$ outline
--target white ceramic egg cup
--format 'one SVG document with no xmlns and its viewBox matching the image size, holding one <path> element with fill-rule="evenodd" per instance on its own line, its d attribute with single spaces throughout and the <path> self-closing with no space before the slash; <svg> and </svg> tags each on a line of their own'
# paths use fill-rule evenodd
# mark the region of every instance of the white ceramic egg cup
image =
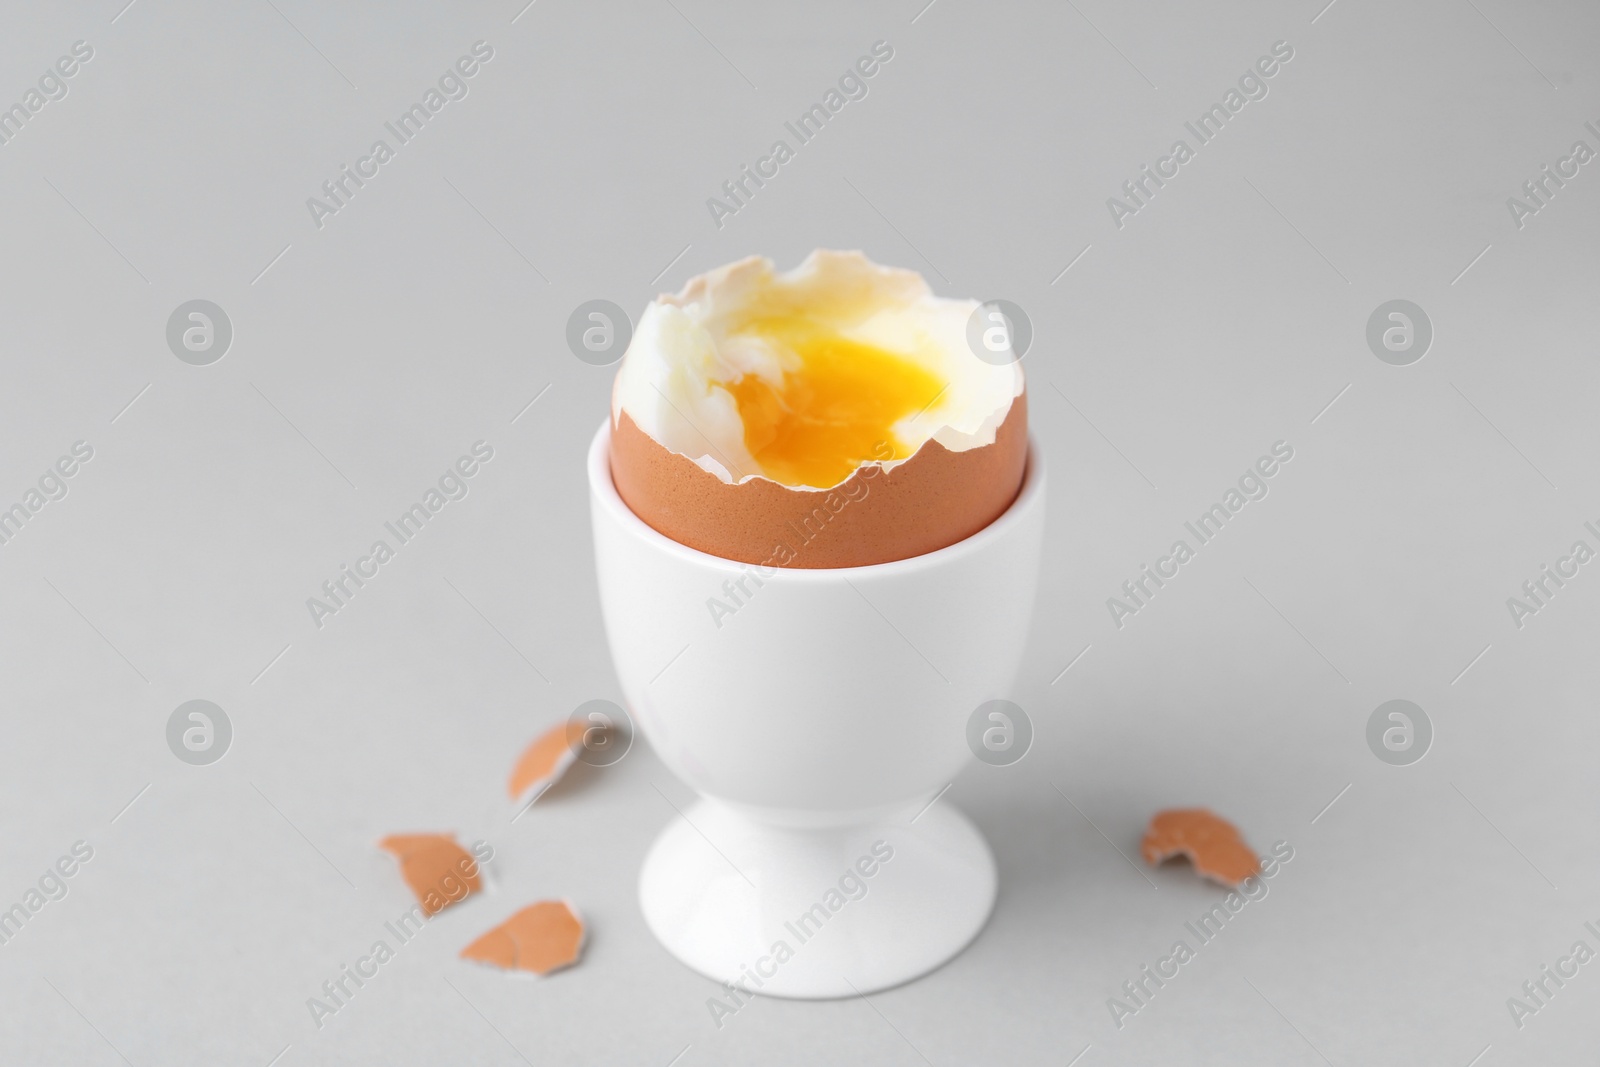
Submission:
<svg viewBox="0 0 1600 1067">
<path fill-rule="evenodd" d="M 835 569 L 760 568 L 705 554 L 663 536 L 641 521 L 618 496 L 610 476 L 608 424 L 590 445 L 588 468 L 599 587 L 610 649 L 629 708 L 663 762 L 699 794 L 657 838 L 644 861 L 638 892 L 647 925 L 672 954 L 705 976 L 750 993 L 801 998 L 843 997 L 884 989 L 921 976 L 958 954 L 983 927 L 996 897 L 994 856 L 976 828 L 945 799 L 929 805 L 970 759 L 966 723 L 979 704 L 1008 693 L 1024 648 L 1034 598 L 1045 516 L 1045 475 L 1037 449 L 1031 447 L 1023 489 L 1009 510 L 978 534 L 944 549 L 888 564 Z M 712 613 L 711 598 L 734 610 Z"/>
</svg>

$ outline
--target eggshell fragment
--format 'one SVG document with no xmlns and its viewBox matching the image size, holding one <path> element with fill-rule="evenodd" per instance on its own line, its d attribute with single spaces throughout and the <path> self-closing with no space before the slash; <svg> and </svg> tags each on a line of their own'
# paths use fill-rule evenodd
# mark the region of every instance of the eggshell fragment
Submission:
<svg viewBox="0 0 1600 1067">
<path fill-rule="evenodd" d="M 565 721 L 550 728 L 531 743 L 518 759 L 507 785 L 508 796 L 515 802 L 520 803 L 534 799 L 563 775 L 575 760 L 576 746 L 581 743 L 582 725 Z"/>
<path fill-rule="evenodd" d="M 1141 853 L 1147 863 L 1155 865 L 1175 855 L 1185 855 L 1199 874 L 1232 888 L 1260 870 L 1259 859 L 1244 841 L 1234 825 L 1206 809 L 1173 809 L 1159 812 L 1153 817 L 1141 842 Z"/>
<path fill-rule="evenodd" d="M 517 945 L 505 925 L 501 925 L 489 930 L 460 952 L 461 958 L 470 959 L 509 970 L 515 968 L 517 956 Z"/>
<path fill-rule="evenodd" d="M 680 453 L 672 452 L 644 433 L 624 410 L 613 426 L 610 453 L 612 478 L 620 497 L 641 520 L 668 538 L 711 555 L 765 567 L 822 568 L 858 567 L 912 557 L 942 548 L 973 535 L 998 518 L 1013 502 L 1022 484 L 1027 458 L 1027 408 L 1025 395 L 1017 395 L 990 445 L 954 452 L 931 438 L 911 457 L 891 469 L 864 466 L 841 485 L 825 490 L 796 489 L 759 477 L 729 484 Z"/>
<path fill-rule="evenodd" d="M 482 883 L 478 862 L 456 842 L 453 835 L 433 834 L 387 835 L 378 845 L 398 858 L 403 879 L 412 890 L 426 915 L 430 916 L 480 890 Z"/>
<path fill-rule="evenodd" d="M 580 955 L 585 933 L 584 923 L 573 907 L 567 901 L 541 901 L 520 910 L 464 948 L 459 956 L 510 970 L 520 970 L 545 975 L 576 962 Z"/>
</svg>

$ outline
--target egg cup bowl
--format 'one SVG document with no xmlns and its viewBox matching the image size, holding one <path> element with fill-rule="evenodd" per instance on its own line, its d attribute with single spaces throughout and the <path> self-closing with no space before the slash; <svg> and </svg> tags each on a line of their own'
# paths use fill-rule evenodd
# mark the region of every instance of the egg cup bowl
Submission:
<svg viewBox="0 0 1600 1067">
<path fill-rule="evenodd" d="M 838 569 L 764 568 L 709 555 L 669 539 L 638 518 L 617 494 L 609 472 L 609 419 L 589 447 L 588 469 L 599 591 L 609 645 L 628 708 L 663 763 L 699 794 L 658 836 L 644 860 L 639 887 L 642 912 L 651 931 L 682 963 L 725 986 L 723 1001 L 734 1011 L 747 993 L 817 999 L 870 993 L 917 978 L 954 957 L 978 934 L 993 907 L 997 883 L 993 855 L 976 827 L 939 794 L 972 757 L 966 738 L 967 720 L 982 703 L 1008 693 L 1024 650 L 1042 547 L 1046 471 L 1032 442 L 1022 488 L 1008 510 L 979 532 L 946 548 L 889 563 Z"/>
</svg>

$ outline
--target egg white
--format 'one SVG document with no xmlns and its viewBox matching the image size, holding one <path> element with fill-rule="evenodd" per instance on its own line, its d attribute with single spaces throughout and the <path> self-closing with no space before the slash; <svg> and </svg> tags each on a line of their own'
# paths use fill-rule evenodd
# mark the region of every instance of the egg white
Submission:
<svg viewBox="0 0 1600 1067">
<path fill-rule="evenodd" d="M 873 264 L 861 252 L 816 250 L 791 272 L 776 273 L 771 259 L 750 257 L 691 279 L 677 295 L 661 295 L 644 310 L 618 371 L 611 400 L 614 423 L 625 411 L 646 435 L 730 484 L 766 476 L 745 446 L 743 421 L 733 398 L 721 384 L 754 373 L 777 387 L 785 371 L 798 369 L 799 357 L 760 338 L 729 332 L 758 308 L 779 307 L 812 310 L 835 322 L 840 336 L 897 354 L 928 369 L 946 388 L 926 410 L 900 420 L 892 429 L 909 458 L 930 439 L 957 453 L 991 444 L 1014 399 L 1025 391 L 1020 360 L 997 365 L 978 358 L 967 344 L 967 323 L 980 302 L 936 297 L 918 272 Z M 890 470 L 907 459 L 871 462 Z"/>
</svg>

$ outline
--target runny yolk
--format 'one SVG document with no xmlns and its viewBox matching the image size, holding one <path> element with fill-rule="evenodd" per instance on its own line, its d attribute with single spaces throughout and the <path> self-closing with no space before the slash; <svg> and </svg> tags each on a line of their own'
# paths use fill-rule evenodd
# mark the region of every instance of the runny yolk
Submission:
<svg viewBox="0 0 1600 1067">
<path fill-rule="evenodd" d="M 753 373 L 724 386 L 734 399 L 744 424 L 744 443 L 767 477 L 784 485 L 826 488 L 841 483 L 866 462 L 908 458 L 913 453 L 892 432 L 896 422 L 924 411 L 938 399 L 946 385 L 932 372 L 902 355 L 841 337 L 827 327 L 804 319 L 761 320 L 747 325 L 746 331 L 794 352 L 800 359 L 799 369 L 786 373 L 777 388 Z"/>
</svg>

